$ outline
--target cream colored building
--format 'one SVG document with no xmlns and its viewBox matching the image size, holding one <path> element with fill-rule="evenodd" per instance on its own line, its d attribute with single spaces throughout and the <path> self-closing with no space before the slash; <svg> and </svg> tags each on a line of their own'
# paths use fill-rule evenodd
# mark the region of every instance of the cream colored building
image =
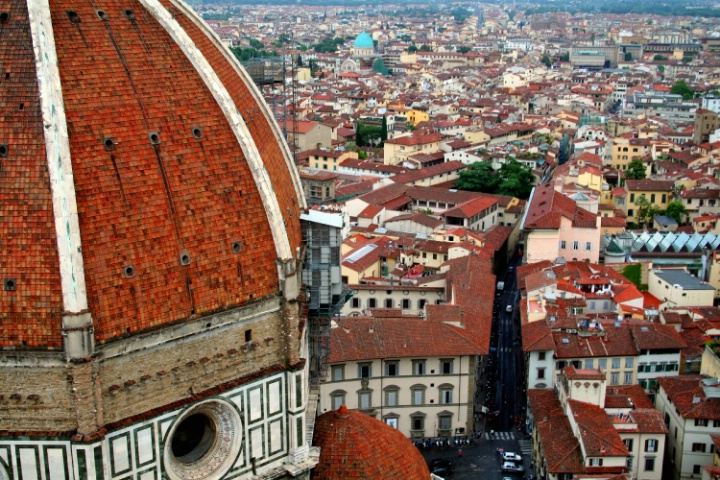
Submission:
<svg viewBox="0 0 720 480">
<path fill-rule="evenodd" d="M 666 307 L 699 306 L 712 306 L 715 295 L 715 289 L 706 282 L 702 282 L 696 277 L 684 270 L 676 269 L 666 269 L 664 270 L 650 270 L 648 278 L 648 284 L 649 292 L 661 301 L 661 308 Z"/>
<path fill-rule="evenodd" d="M 472 433 L 475 370 L 478 358 L 473 352 L 478 348 L 465 340 L 447 325 L 434 321 L 423 327 L 423 320 L 377 319 L 365 317 L 347 317 L 337 320 L 337 328 L 331 329 L 331 344 L 327 379 L 320 386 L 319 412 L 334 410 L 344 404 L 351 409 L 358 409 L 396 428 L 410 438 L 466 436 Z M 435 339 L 431 349 L 421 337 L 426 335 Z M 405 337 L 399 344 L 394 338 Z M 383 349 L 376 349 L 373 345 L 383 345 Z"/>
</svg>

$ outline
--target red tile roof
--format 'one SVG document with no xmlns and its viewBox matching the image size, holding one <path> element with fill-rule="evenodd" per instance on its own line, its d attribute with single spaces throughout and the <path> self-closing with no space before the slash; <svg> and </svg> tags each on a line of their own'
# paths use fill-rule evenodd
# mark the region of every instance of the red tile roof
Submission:
<svg viewBox="0 0 720 480">
<path fill-rule="evenodd" d="M 699 375 L 679 375 L 681 376 L 659 377 L 657 380 L 659 384 L 678 411 L 681 416 L 685 419 L 693 419 L 700 418 L 712 420 L 720 420 L 720 398 L 712 398 L 706 397 L 701 382 L 706 377 Z"/>
<path fill-rule="evenodd" d="M 571 220 L 573 226 L 580 228 L 597 228 L 597 215 L 577 206 L 575 201 L 554 190 L 552 184 L 544 184 L 536 187 L 531 199 L 523 228 L 534 229 L 559 229 L 561 225 L 561 217 Z"/>
<path fill-rule="evenodd" d="M 625 457 L 629 456 L 628 450 L 605 410 L 599 406 L 575 400 L 568 399 L 569 412 L 578 426 L 578 433 L 586 456 L 597 457 Z M 620 466 L 620 471 L 615 473 L 621 473 L 624 469 Z"/>
<path fill-rule="evenodd" d="M 673 190 L 674 186 L 674 181 L 656 180 L 649 179 L 635 180 L 628 179 L 625 183 L 625 186 L 628 192 L 648 191 L 669 192 Z"/>
<path fill-rule="evenodd" d="M 573 431 L 569 421 L 553 389 L 529 389 L 528 394 L 528 405 L 532 413 L 542 448 L 545 455 L 545 462 L 550 473 L 556 475 L 563 473 L 582 473 L 584 469 L 582 452 L 580 444 Z"/>
<path fill-rule="evenodd" d="M 132 21 L 134 28 L 108 30 L 106 22 L 96 22 L 98 13 L 92 5 L 61 1 L 50 3 L 48 15 L 59 20 L 71 9 L 83 20 L 82 33 L 91 47 L 78 48 L 78 28 L 73 22 L 52 22 L 66 120 L 76 204 L 68 207 L 80 218 L 74 242 L 81 238 L 88 306 L 98 343 L 237 306 L 278 292 L 277 253 L 262 199 L 243 149 L 213 93 L 178 44 L 152 15 L 138 14 Z M 3 276 L 18 279 L 17 291 L 0 295 L 0 346 L 62 348 L 61 319 L 63 312 L 56 236 L 37 77 L 26 4 L 17 3 L 4 30 L 0 59 L 4 72 L 22 72 L 0 86 L 0 97 L 24 108 L 5 116 L 4 139 L 12 145 L 2 166 L 3 190 L 0 230 Z M 280 216 L 274 222 L 287 225 L 290 250 L 300 246 L 299 202 L 285 149 L 279 141 L 279 131 L 248 76 L 238 76 L 237 63 L 218 48 L 210 31 L 176 6 L 164 3 L 228 94 L 228 100 L 244 119 L 280 208 Z M 187 268 L 179 265 L 179 255 L 188 251 L 192 263 Z M 147 134 L 157 131 L 161 144 L 152 145 Z M 105 150 L 103 136 L 113 140 L 112 150 Z M 125 277 L 124 268 L 132 264 L 135 276 Z M 230 243 L 241 242 L 240 254 L 233 253 Z M 201 127 L 201 136 L 195 139 L 191 129 Z M 138 31 L 150 43 L 139 42 Z"/>
<path fill-rule="evenodd" d="M 320 447 L 321 451 L 318 465 L 313 469 L 312 478 L 318 480 L 361 479 L 406 480 L 428 480 L 430 475 L 426 462 L 416 447 L 398 430 L 364 413 L 348 409 L 343 405 L 338 410 L 325 413 L 317 418 L 314 431 L 313 445 Z"/>
</svg>

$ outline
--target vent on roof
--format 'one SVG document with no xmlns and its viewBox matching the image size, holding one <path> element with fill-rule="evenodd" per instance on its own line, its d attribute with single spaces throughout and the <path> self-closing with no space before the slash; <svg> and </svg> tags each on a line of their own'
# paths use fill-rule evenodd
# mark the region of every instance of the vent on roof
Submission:
<svg viewBox="0 0 720 480">
<path fill-rule="evenodd" d="M 127 9 L 123 11 L 125 15 L 129 20 L 133 20 L 135 19 L 135 15 L 133 10 L 129 9 Z"/>
<path fill-rule="evenodd" d="M 126 278 L 130 278 L 135 277 L 136 273 L 135 267 L 132 265 L 126 265 L 124 268 L 124 274 Z"/>
<path fill-rule="evenodd" d="M 109 19 L 108 15 L 107 14 L 104 10 L 97 10 L 96 12 L 99 18 L 104 21 L 108 21 Z"/>
<path fill-rule="evenodd" d="M 179 258 L 180 262 L 181 265 L 186 266 L 190 264 L 191 262 L 191 258 L 189 254 L 185 252 L 181 253 Z"/>
<path fill-rule="evenodd" d="M 639 329 L 643 332 L 645 332 L 649 331 L 648 327 L 647 326 L 643 326 Z"/>
<path fill-rule="evenodd" d="M 76 11 L 72 10 L 67 10 L 66 13 L 69 19 L 72 23 L 80 23 L 80 18 Z"/>
<path fill-rule="evenodd" d="M 4 143 L 3 143 L 1 144 L 0 145 L 0 157 L 7 157 L 8 155 L 8 144 Z"/>
<path fill-rule="evenodd" d="M 115 149 L 116 144 L 113 138 L 111 137 L 105 137 L 102 142 L 105 149 L 105 150 L 110 151 Z"/>
<path fill-rule="evenodd" d="M 565 344 L 569 344 L 569 339 L 567 338 L 562 338 L 562 343 Z"/>
<path fill-rule="evenodd" d="M 9 19 L 9 13 L 7 12 L 0 12 L 0 23 L 7 23 Z"/>
<path fill-rule="evenodd" d="M 15 278 L 5 278 L 3 282 L 3 287 L 5 291 L 15 291 L 17 287 L 17 282 Z"/>
<path fill-rule="evenodd" d="M 156 132 L 150 132 L 149 135 L 149 137 L 151 144 L 156 145 L 160 144 L 160 138 L 158 133 Z"/>
<path fill-rule="evenodd" d="M 198 126 L 193 126 L 191 130 L 193 137 L 197 139 L 203 137 L 203 133 L 201 128 Z"/>
</svg>

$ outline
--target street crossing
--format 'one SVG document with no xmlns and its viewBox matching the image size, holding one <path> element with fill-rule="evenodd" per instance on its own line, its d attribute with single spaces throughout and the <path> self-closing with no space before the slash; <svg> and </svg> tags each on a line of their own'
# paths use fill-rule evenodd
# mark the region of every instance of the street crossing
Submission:
<svg viewBox="0 0 720 480">
<path fill-rule="evenodd" d="M 489 431 L 484 433 L 484 438 L 487 440 L 493 439 L 494 440 L 515 440 L 515 433 L 511 431 L 507 431 L 499 432 L 496 431 L 491 438 Z"/>
<path fill-rule="evenodd" d="M 531 440 L 522 439 L 518 441 L 521 455 L 526 456 L 530 456 L 532 452 L 532 449 Z"/>
</svg>

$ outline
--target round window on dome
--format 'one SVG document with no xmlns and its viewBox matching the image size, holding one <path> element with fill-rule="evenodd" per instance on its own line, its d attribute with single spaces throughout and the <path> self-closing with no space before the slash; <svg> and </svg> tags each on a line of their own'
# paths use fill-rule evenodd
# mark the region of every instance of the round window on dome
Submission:
<svg viewBox="0 0 720 480">
<path fill-rule="evenodd" d="M 210 417 L 203 413 L 199 413 L 188 416 L 180 423 L 171 440 L 171 448 L 174 458 L 182 464 L 192 464 L 203 458 L 211 449 L 213 445 L 217 440 L 217 434 L 216 425 Z"/>
<path fill-rule="evenodd" d="M 233 406 L 223 400 L 211 400 L 193 406 L 177 418 L 169 431 L 164 443 L 164 464 L 167 477 L 171 480 L 182 480 L 190 478 L 198 480 L 218 480 L 224 477 L 236 460 L 242 443 L 242 429 L 239 415 Z"/>
</svg>

